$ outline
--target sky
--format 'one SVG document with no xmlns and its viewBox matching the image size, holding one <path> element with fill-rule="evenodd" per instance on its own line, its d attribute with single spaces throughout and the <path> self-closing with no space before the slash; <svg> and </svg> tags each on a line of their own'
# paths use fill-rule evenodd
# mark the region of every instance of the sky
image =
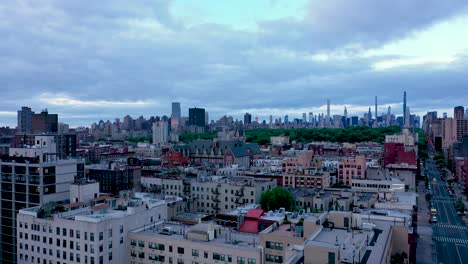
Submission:
<svg viewBox="0 0 468 264">
<path fill-rule="evenodd" d="M 401 115 L 403 91 L 407 91 L 410 112 L 420 114 L 435 110 L 453 115 L 453 107 L 459 105 L 468 106 L 468 1 L 464 0 L 326 0 L 306 0 L 284 1 L 280 0 L 232 1 L 206 0 L 151 0 L 129 1 L 125 0 L 75 1 L 51 0 L 1 0 L 0 5 L 0 126 L 16 126 L 16 115 L 21 106 L 28 106 L 37 112 L 47 108 L 51 113 L 58 113 L 60 121 L 74 126 L 89 125 L 100 120 L 113 120 L 128 114 L 136 118 L 142 116 L 170 115 L 172 101 L 181 102 L 182 115 L 188 115 L 188 107 L 204 107 L 212 120 L 228 114 L 240 119 L 246 111 L 265 120 L 270 114 L 277 118 L 287 115 L 301 118 L 303 112 L 322 113 L 326 111 L 326 99 L 330 98 L 332 114 L 342 114 L 346 105 L 349 114 L 361 115 L 374 105 L 374 96 L 378 95 L 379 113 L 386 112 L 389 105 L 395 115 Z"/>
</svg>

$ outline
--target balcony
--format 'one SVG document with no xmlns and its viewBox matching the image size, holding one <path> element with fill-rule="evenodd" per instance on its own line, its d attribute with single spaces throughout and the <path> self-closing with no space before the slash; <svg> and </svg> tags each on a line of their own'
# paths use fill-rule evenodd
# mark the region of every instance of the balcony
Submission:
<svg viewBox="0 0 468 264">
<path fill-rule="evenodd" d="M 236 196 L 244 196 L 244 194 L 243 190 L 237 190 L 235 193 Z"/>
</svg>

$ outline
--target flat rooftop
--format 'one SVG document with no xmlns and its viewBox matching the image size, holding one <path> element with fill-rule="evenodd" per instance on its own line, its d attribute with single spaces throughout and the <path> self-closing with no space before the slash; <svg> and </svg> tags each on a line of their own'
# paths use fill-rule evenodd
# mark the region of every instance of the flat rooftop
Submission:
<svg viewBox="0 0 468 264">
<path fill-rule="evenodd" d="M 259 234 L 245 233 L 239 232 L 232 229 L 226 228 L 221 228 L 221 234 L 215 238 L 209 241 L 202 241 L 194 240 L 194 242 L 203 244 L 212 245 L 218 245 L 235 249 L 251 249 L 256 251 L 259 244 Z M 141 234 L 147 236 L 153 236 L 165 239 L 184 240 L 188 240 L 185 235 L 193 228 L 185 224 L 180 223 L 170 222 L 162 222 L 164 221 L 158 223 L 143 230 L 139 229 L 132 232 L 134 233 Z M 161 233 L 162 229 L 168 227 L 171 229 L 172 233 L 171 235 Z M 201 225 L 206 225 L 206 223 L 202 223 Z"/>
</svg>

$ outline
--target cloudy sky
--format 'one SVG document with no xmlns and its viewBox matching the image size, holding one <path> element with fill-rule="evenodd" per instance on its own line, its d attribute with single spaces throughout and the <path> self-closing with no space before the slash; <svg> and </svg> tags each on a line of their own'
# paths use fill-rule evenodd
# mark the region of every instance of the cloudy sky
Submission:
<svg viewBox="0 0 468 264">
<path fill-rule="evenodd" d="M 226 114 L 239 117 L 247 111 L 262 119 L 270 115 L 299 117 L 302 112 L 324 112 L 327 97 L 331 99 L 333 113 L 342 113 L 345 105 L 351 114 L 363 114 L 373 103 L 375 94 L 379 96 L 379 112 L 384 112 L 390 104 L 395 114 L 401 114 L 402 93 L 406 90 L 411 111 L 421 113 L 430 110 L 448 111 L 450 116 L 454 105 L 468 106 L 468 0 L 381 0 L 257 0 L 253 1 L 185 0 L 106 0 L 92 1 L 34 0 L 1 0 L 0 5 L 0 125 L 16 126 L 16 111 L 22 106 L 30 106 L 36 111 L 46 108 L 59 115 L 61 121 L 77 126 L 130 114 L 135 117 L 170 114 L 171 101 L 181 101 L 183 115 L 187 115 L 188 107 L 205 107 L 213 119 Z"/>
</svg>

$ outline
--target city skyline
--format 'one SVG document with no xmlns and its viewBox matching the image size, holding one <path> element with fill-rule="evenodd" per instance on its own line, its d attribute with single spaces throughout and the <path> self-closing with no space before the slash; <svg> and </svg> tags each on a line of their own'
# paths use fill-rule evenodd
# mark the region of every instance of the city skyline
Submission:
<svg viewBox="0 0 468 264">
<path fill-rule="evenodd" d="M 299 116 L 304 112 L 321 112 L 327 98 L 342 111 L 345 105 L 350 113 L 373 107 L 373 96 L 377 95 L 381 108 L 391 105 L 396 114 L 400 114 L 401 93 L 406 90 L 410 99 L 411 112 L 421 114 L 430 110 L 451 113 L 449 106 L 459 105 L 468 100 L 466 93 L 467 79 L 467 54 L 468 38 L 463 33 L 468 26 L 467 3 L 463 1 L 440 2 L 419 1 L 374 4 L 370 1 L 296 1 L 289 3 L 274 1 L 239 2 L 221 5 L 213 1 L 165 1 L 133 3 L 122 1 L 105 1 L 69 4 L 49 0 L 41 2 L 1 2 L 0 15 L 9 24 L 0 26 L 0 31 L 5 38 L 0 56 L 5 69 L 0 75 L 2 94 L 0 101 L 0 119 L 3 125 L 14 125 L 17 108 L 27 105 L 35 109 L 47 108 L 63 117 L 63 121 L 73 126 L 85 125 L 97 120 L 127 115 L 170 115 L 170 102 L 176 101 L 188 107 L 205 107 L 213 119 L 225 114 L 241 117 L 246 111 L 262 116 L 290 114 Z M 33 50 L 23 43 L 35 43 Z M 360 13 L 360 19 L 353 17 L 351 13 Z M 396 17 L 402 23 L 393 23 Z"/>
</svg>

